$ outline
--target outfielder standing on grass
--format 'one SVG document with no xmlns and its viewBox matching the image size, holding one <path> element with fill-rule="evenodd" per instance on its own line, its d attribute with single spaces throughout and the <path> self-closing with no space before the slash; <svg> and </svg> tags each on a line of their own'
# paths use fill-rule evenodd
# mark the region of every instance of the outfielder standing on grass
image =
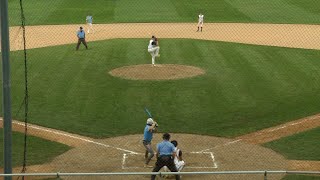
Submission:
<svg viewBox="0 0 320 180">
<path fill-rule="evenodd" d="M 198 26 L 197 33 L 201 27 L 201 33 L 202 31 L 204 20 L 204 16 L 201 12 L 198 16 Z"/>
<path fill-rule="evenodd" d="M 91 29 L 93 33 L 94 32 L 93 25 L 92 26 L 93 21 L 93 17 L 90 15 L 89 14 L 86 18 L 86 22 L 88 26 L 88 30 L 87 31 L 89 35 L 90 31 Z"/>
<path fill-rule="evenodd" d="M 153 35 L 149 42 L 148 48 L 148 52 L 151 54 L 152 58 L 152 65 L 155 66 L 155 57 L 160 57 L 159 50 L 160 49 L 158 39 L 154 36 Z"/>
<path fill-rule="evenodd" d="M 88 49 L 87 44 L 85 38 L 85 32 L 81 26 L 80 29 L 77 33 L 78 41 L 77 45 L 76 50 L 78 50 L 81 43 L 83 43 L 86 48 L 87 49 Z"/>
<path fill-rule="evenodd" d="M 149 166 L 149 163 L 153 156 L 154 156 L 154 152 L 151 146 L 151 142 L 153 137 L 153 133 L 156 132 L 156 127 L 158 126 L 156 122 L 151 118 L 148 118 L 147 121 L 147 123 L 144 129 L 144 133 L 143 144 L 146 149 L 145 156 L 145 162 L 144 167 L 152 167 L 154 166 Z"/>
</svg>

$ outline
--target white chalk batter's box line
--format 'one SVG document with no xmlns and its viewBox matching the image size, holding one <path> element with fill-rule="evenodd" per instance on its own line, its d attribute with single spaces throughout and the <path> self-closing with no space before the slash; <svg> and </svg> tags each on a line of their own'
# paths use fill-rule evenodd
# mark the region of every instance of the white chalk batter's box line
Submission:
<svg viewBox="0 0 320 180">
<path fill-rule="evenodd" d="M 190 152 L 190 154 L 207 154 L 210 158 L 212 160 L 212 164 L 214 165 L 210 166 L 200 166 L 202 167 L 194 166 L 188 166 L 188 164 L 183 168 L 185 169 L 190 169 L 188 168 L 197 169 L 214 169 L 218 168 L 218 166 L 216 162 L 215 163 L 215 158 L 213 154 L 213 152 Z M 124 153 L 123 154 L 122 165 L 122 169 L 134 169 L 145 168 L 143 167 L 139 167 L 135 166 L 127 167 L 126 164 L 126 158 L 127 160 L 129 156 L 136 155 L 144 155 L 141 153 L 136 154 L 128 153 L 130 154 Z"/>
</svg>

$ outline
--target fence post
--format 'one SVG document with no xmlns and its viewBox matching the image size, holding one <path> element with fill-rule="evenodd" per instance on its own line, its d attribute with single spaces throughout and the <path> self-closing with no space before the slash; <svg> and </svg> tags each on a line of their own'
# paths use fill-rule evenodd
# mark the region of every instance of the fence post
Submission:
<svg viewBox="0 0 320 180">
<path fill-rule="evenodd" d="M 267 171 L 265 171 L 264 176 L 264 180 L 267 180 Z"/>
</svg>

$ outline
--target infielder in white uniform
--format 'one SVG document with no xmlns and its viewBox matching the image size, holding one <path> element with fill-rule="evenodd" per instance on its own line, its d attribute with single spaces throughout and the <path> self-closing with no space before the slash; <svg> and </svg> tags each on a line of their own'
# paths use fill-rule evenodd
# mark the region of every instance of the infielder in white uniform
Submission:
<svg viewBox="0 0 320 180">
<path fill-rule="evenodd" d="M 152 58 L 152 65 L 155 66 L 155 57 L 160 57 L 159 50 L 160 49 L 158 41 L 156 37 L 154 36 L 153 35 L 149 42 L 148 48 L 148 52 L 151 54 Z"/>
<path fill-rule="evenodd" d="M 175 150 L 176 154 L 175 152 L 174 162 L 178 172 L 182 171 L 185 165 L 185 161 L 182 158 L 182 151 L 176 146 L 178 146 L 178 142 L 175 140 L 171 141 L 171 143 L 175 146 Z M 165 165 L 163 169 L 166 173 L 167 172 L 169 171 L 167 167 Z"/>
<path fill-rule="evenodd" d="M 93 21 L 93 17 L 90 15 L 89 14 L 86 18 L 86 22 L 88 26 L 88 31 L 87 31 L 89 34 L 91 29 L 93 33 L 94 32 L 93 25 L 92 26 Z"/>
<path fill-rule="evenodd" d="M 201 33 L 202 31 L 204 20 L 204 15 L 200 13 L 198 16 L 198 28 L 197 33 L 201 27 Z"/>
</svg>

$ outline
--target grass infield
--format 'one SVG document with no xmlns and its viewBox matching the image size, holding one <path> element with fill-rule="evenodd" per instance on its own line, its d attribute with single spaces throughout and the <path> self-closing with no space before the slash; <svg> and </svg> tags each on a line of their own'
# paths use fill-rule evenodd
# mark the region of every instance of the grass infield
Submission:
<svg viewBox="0 0 320 180">
<path fill-rule="evenodd" d="M 260 46 L 220 42 L 179 39 L 161 39 L 161 56 L 159 63 L 181 64 L 197 66 L 207 71 L 205 75 L 189 79 L 170 81 L 133 81 L 112 77 L 107 73 L 112 69 L 129 65 L 150 63 L 151 58 L 146 49 L 147 39 L 117 39 L 107 41 L 89 42 L 89 50 L 83 50 L 75 51 L 75 44 L 48 48 L 34 49 L 28 51 L 30 122 L 92 137 L 106 137 L 141 133 L 147 117 L 143 109 L 146 105 L 160 123 L 160 132 L 180 132 L 229 137 L 233 137 L 276 125 L 310 115 L 318 113 L 320 104 L 319 86 L 320 82 L 320 51 Z M 11 53 L 12 65 L 12 102 L 14 119 L 22 119 L 22 112 L 18 113 L 24 94 L 24 69 L 22 51 Z"/>
<path fill-rule="evenodd" d="M 199 0 L 195 1 L 177 0 L 164 0 L 160 1 L 156 0 L 95 0 L 95 3 L 85 0 L 56 0 L 52 1 L 38 0 L 23 1 L 26 23 L 28 25 L 55 24 L 74 24 L 85 23 L 85 18 L 88 14 L 92 14 L 94 18 L 94 23 L 109 23 L 132 22 L 197 22 L 197 16 L 200 11 L 205 15 L 205 22 L 232 22 L 277 23 L 320 24 L 320 14 L 318 8 L 320 5 L 320 1 L 310 0 L 252 0 L 233 1 L 231 0 Z M 9 0 L 9 16 L 11 25 L 20 25 L 20 12 L 19 1 Z"/>
<path fill-rule="evenodd" d="M 287 175 L 281 180 L 319 180 L 320 178 L 319 176 L 315 176 L 301 175 Z"/>
<path fill-rule="evenodd" d="M 59 143 L 48 141 L 37 137 L 31 136 L 29 135 L 27 139 L 27 165 L 41 164 L 44 163 L 51 161 L 54 157 L 63 153 L 69 150 L 71 148 L 67 146 Z M 22 133 L 14 132 L 12 134 L 12 166 L 22 166 L 23 160 L 24 135 Z M 3 153 L 4 148 L 3 145 L 3 129 L 0 129 L 0 153 L 2 156 L 0 156 L 0 167 L 3 167 Z"/>
<path fill-rule="evenodd" d="M 320 128 L 316 128 L 311 130 L 293 135 L 288 137 L 281 138 L 281 139 L 264 144 L 264 146 L 272 149 L 275 151 L 280 153 L 286 157 L 286 158 L 296 160 L 311 160 L 320 161 L 320 143 L 317 143 L 320 136 Z"/>
</svg>

